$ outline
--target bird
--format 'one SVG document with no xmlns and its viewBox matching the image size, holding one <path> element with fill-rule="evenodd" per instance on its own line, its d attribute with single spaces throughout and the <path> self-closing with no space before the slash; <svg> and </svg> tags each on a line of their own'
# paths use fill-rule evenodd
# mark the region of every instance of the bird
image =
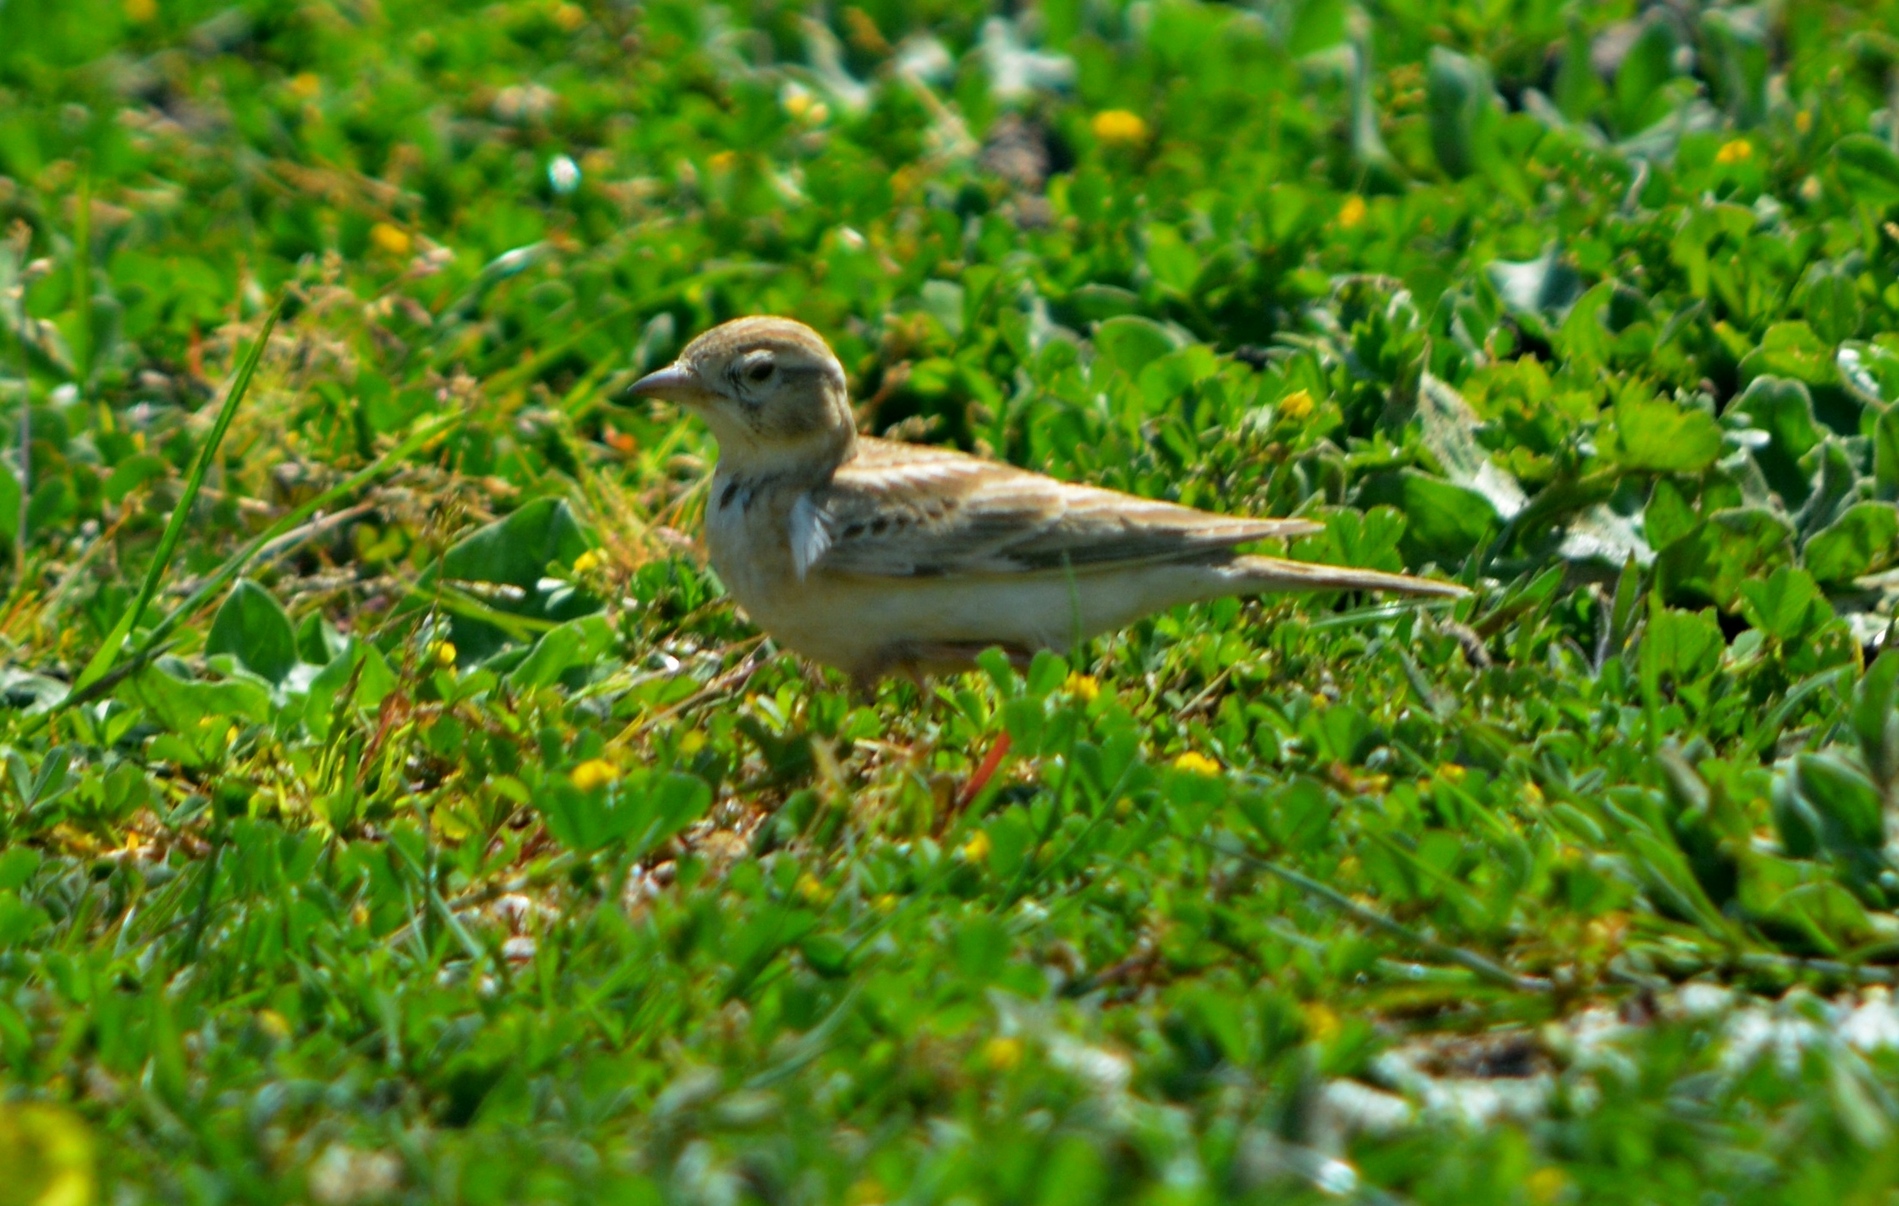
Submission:
<svg viewBox="0 0 1899 1206">
<path fill-rule="evenodd" d="M 1287 591 L 1361 590 L 1453 598 L 1469 593 L 1455 583 L 1239 552 L 1248 543 L 1297 537 L 1324 530 L 1310 519 L 1228 516 L 1061 479 L 947 448 L 859 435 L 843 368 L 820 333 L 789 317 L 753 316 L 726 321 L 691 340 L 673 363 L 634 380 L 621 398 L 666 400 L 703 419 L 719 447 L 706 504 L 705 543 L 711 565 L 732 598 L 779 645 L 867 685 L 894 674 L 916 678 L 967 669 L 991 646 L 1021 663 L 1043 648 L 1064 654 L 1080 639 L 1123 628 L 1148 613 L 1219 597 Z"/>
</svg>

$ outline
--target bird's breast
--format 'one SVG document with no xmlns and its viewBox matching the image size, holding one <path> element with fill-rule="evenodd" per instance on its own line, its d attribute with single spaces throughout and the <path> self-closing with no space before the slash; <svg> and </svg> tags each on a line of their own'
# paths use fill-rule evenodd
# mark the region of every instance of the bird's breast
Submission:
<svg viewBox="0 0 1899 1206">
<path fill-rule="evenodd" d="M 708 500 L 705 525 L 707 547 L 712 566 L 732 596 L 756 618 L 771 611 L 794 577 L 789 544 L 788 507 L 774 497 L 775 492 L 742 478 L 715 474 Z"/>
</svg>

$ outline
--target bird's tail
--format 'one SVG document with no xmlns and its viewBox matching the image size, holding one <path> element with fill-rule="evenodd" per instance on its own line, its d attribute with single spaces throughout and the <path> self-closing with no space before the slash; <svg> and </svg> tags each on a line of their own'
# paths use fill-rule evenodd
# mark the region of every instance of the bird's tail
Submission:
<svg viewBox="0 0 1899 1206">
<path fill-rule="evenodd" d="M 1247 593 L 1342 590 L 1387 591 L 1413 595 L 1457 598 L 1470 594 L 1466 588 L 1453 583 L 1383 572 L 1255 555 L 1244 555 L 1235 558 L 1222 568 L 1229 580 Z"/>
</svg>

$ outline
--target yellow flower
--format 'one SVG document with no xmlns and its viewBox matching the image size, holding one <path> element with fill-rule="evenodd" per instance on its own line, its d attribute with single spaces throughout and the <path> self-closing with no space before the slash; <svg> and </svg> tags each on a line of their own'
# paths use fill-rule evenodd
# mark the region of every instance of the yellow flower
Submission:
<svg viewBox="0 0 1899 1206">
<path fill-rule="evenodd" d="M 432 654 L 436 662 L 444 668 L 453 667 L 456 663 L 458 651 L 452 642 L 444 640 L 434 645 Z"/>
<path fill-rule="evenodd" d="M 1338 216 L 1338 222 L 1341 228 L 1349 230 L 1361 225 L 1368 214 L 1368 207 L 1364 199 L 1355 193 L 1347 197 L 1341 206 Z"/>
<path fill-rule="evenodd" d="M 574 573 L 579 574 L 584 574 L 595 569 L 602 564 L 602 559 L 594 550 L 587 550 L 578 556 L 573 565 Z"/>
<path fill-rule="evenodd" d="M 978 830 L 959 851 L 967 862 L 979 864 L 985 863 L 991 851 L 991 841 L 986 831 Z"/>
<path fill-rule="evenodd" d="M 156 0 L 125 0 L 124 9 L 126 17 L 134 23 L 144 23 L 153 20 L 158 14 L 158 6 Z"/>
<path fill-rule="evenodd" d="M 829 902 L 832 893 L 814 874 L 807 872 L 797 881 L 796 892 L 800 899 L 809 904 L 821 906 Z"/>
<path fill-rule="evenodd" d="M 82 1206 L 95 1198 L 94 1143 L 90 1132 L 80 1117 L 58 1107 L 20 1102 L 0 1104 L 0 1165 L 8 1175 L 7 1200 L 48 1206 Z"/>
<path fill-rule="evenodd" d="M 985 1043 L 982 1052 L 983 1064 L 993 1071 L 1004 1072 L 1012 1070 L 1020 1064 L 1023 1054 L 1023 1042 L 1017 1038 L 997 1036 L 990 1039 Z"/>
<path fill-rule="evenodd" d="M 1750 159 L 1753 154 L 1752 143 L 1745 139 L 1734 139 L 1721 146 L 1715 157 L 1715 163 L 1726 166 L 1742 163 Z"/>
<path fill-rule="evenodd" d="M 1143 118 L 1128 110 L 1114 109 L 1097 113 L 1091 120 L 1091 130 L 1098 141 L 1110 146 L 1132 147 L 1145 143 L 1149 135 L 1149 128 Z"/>
<path fill-rule="evenodd" d="M 806 121 L 815 124 L 824 122 L 828 117 L 828 107 L 805 88 L 793 86 L 788 88 L 783 94 L 781 103 L 786 112 L 795 120 Z"/>
<path fill-rule="evenodd" d="M 708 159 L 708 165 L 713 171 L 722 172 L 730 170 L 737 162 L 737 153 L 729 149 L 719 151 L 711 155 Z"/>
<path fill-rule="evenodd" d="M 557 26 L 567 33 L 574 33 L 586 22 L 586 12 L 581 6 L 571 3 L 561 3 L 554 9 L 553 18 Z"/>
<path fill-rule="evenodd" d="M 570 771 L 570 780 L 574 786 L 584 791 L 590 791 L 615 781 L 619 776 L 620 772 L 614 765 L 604 759 L 596 758 L 581 762 Z"/>
<path fill-rule="evenodd" d="M 1813 127 L 1813 117 L 1811 112 L 1803 109 L 1795 113 L 1794 122 L 1796 131 L 1803 136 L 1810 133 Z"/>
<path fill-rule="evenodd" d="M 281 1013 L 270 1009 L 263 1009 L 254 1014 L 254 1019 L 259 1030 L 274 1040 L 281 1042 L 291 1037 L 292 1031 L 288 1022 Z"/>
<path fill-rule="evenodd" d="M 291 79 L 289 87 L 292 94 L 301 100 L 310 100 L 317 96 L 321 89 L 321 78 L 314 73 L 306 71 L 298 74 Z"/>
<path fill-rule="evenodd" d="M 1099 695 L 1099 682 L 1094 676 L 1071 672 L 1064 684 L 1068 692 L 1086 703 L 1092 703 Z"/>
<path fill-rule="evenodd" d="M 1526 1183 L 1531 1199 L 1540 1206 L 1546 1206 L 1557 1201 L 1569 1185 L 1569 1176 L 1561 1169 L 1554 1166 L 1546 1166 L 1532 1173 Z"/>
<path fill-rule="evenodd" d="M 1302 1009 L 1307 1032 L 1310 1038 L 1321 1043 L 1329 1042 L 1340 1033 L 1341 1024 L 1337 1014 L 1328 1006 L 1322 1002 L 1308 1002 Z"/>
<path fill-rule="evenodd" d="M 1446 782 L 1454 785 L 1462 782 L 1466 774 L 1464 766 L 1454 763 L 1447 763 L 1439 767 L 1437 771 L 1438 777 Z"/>
<path fill-rule="evenodd" d="M 370 234 L 371 241 L 378 250 L 393 257 L 405 257 L 411 252 L 412 240 L 409 234 L 400 228 L 388 223 L 376 223 L 372 228 Z"/>
<path fill-rule="evenodd" d="M 1314 402 L 1308 390 L 1299 389 L 1281 399 L 1278 405 L 1280 414 L 1287 419 L 1302 420 L 1310 416 L 1314 409 Z"/>
<path fill-rule="evenodd" d="M 1203 754 L 1193 751 L 1188 751 L 1178 756 L 1173 763 L 1174 769 L 1207 776 L 1216 776 L 1221 773 L 1221 767 L 1215 760 Z"/>
<path fill-rule="evenodd" d="M 708 738 L 703 731 L 694 729 L 688 731 L 680 736 L 677 745 L 677 749 L 680 754 L 689 756 L 695 754 L 704 749 L 708 742 Z"/>
</svg>

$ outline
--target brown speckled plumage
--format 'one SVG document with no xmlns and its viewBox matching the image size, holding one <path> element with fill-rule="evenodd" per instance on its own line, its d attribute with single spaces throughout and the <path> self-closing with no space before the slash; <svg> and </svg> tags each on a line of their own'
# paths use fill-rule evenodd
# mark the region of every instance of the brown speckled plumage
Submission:
<svg viewBox="0 0 1899 1206">
<path fill-rule="evenodd" d="M 895 671 L 924 672 L 962 667 L 981 649 L 996 644 L 1018 655 L 1117 628 L 1153 610 L 1223 595 L 1292 590 L 1355 589 L 1447 596 L 1464 593 L 1454 584 L 1240 553 L 1237 546 L 1317 531 L 1310 521 L 1224 516 L 1053 478 L 949 450 L 857 436 L 840 366 L 820 336 L 793 320 L 765 317 L 730 321 L 694 339 L 674 364 L 639 381 L 632 392 L 675 400 L 704 416 L 721 445 L 707 512 L 707 542 L 714 568 L 750 617 L 783 645 L 866 680 Z"/>
</svg>

